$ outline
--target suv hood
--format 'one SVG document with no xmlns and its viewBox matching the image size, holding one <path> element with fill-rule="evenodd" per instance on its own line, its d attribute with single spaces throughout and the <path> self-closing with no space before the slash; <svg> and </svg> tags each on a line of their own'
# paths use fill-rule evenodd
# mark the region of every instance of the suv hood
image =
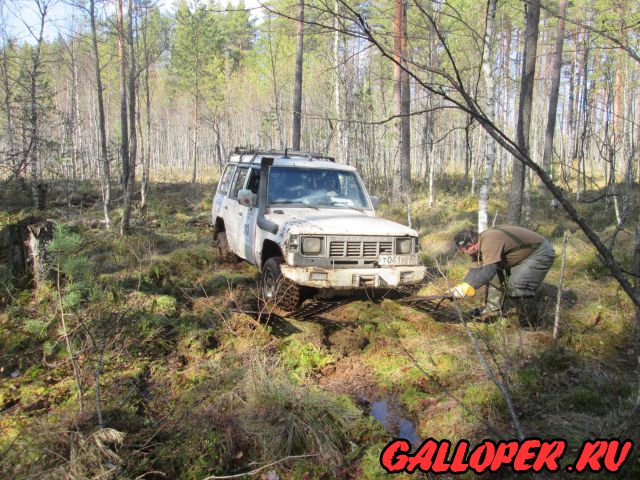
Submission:
<svg viewBox="0 0 640 480">
<path fill-rule="evenodd" d="M 404 225 L 375 216 L 370 212 L 361 212 L 349 209 L 325 209 L 297 208 L 272 208 L 265 217 L 269 220 L 281 226 L 281 232 L 294 235 L 305 234 L 340 235 L 346 235 L 363 236 L 367 235 L 386 236 L 418 236 L 416 231 Z"/>
</svg>

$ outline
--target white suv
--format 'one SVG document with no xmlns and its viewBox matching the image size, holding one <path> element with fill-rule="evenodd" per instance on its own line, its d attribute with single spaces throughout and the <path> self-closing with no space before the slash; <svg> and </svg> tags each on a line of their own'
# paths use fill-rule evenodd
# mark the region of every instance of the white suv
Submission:
<svg viewBox="0 0 640 480">
<path fill-rule="evenodd" d="M 357 172 L 353 167 L 337 164 L 331 159 L 320 155 L 282 152 L 261 152 L 236 149 L 225 168 L 213 201 L 212 214 L 214 237 L 223 260 L 243 259 L 256 266 L 261 273 L 261 295 L 266 302 L 270 300 L 286 311 L 295 310 L 308 295 L 329 297 L 338 293 L 349 294 L 369 288 L 385 289 L 422 282 L 425 272 L 418 255 L 419 245 L 417 233 L 408 227 L 376 216 L 374 209 L 377 198 L 369 196 Z"/>
</svg>

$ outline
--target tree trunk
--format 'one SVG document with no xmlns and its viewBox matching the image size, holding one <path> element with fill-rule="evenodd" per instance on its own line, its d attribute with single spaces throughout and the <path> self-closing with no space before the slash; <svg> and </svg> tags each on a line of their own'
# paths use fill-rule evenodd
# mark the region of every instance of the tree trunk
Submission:
<svg viewBox="0 0 640 480">
<path fill-rule="evenodd" d="M 301 144 L 301 122 L 302 100 L 303 63 L 304 33 L 304 0 L 300 0 L 299 9 L 299 14 L 297 24 L 297 41 L 296 64 L 295 76 L 294 93 L 292 132 L 292 146 L 293 150 L 299 151 Z"/>
<path fill-rule="evenodd" d="M 618 153 L 622 148 L 624 136 L 621 132 L 621 125 L 622 117 L 624 113 L 622 103 L 624 78 L 623 65 L 623 51 L 618 49 L 617 56 L 616 75 L 613 96 L 613 130 L 611 139 L 609 143 L 609 159 L 611 167 L 611 184 L 617 224 L 619 226 L 624 223 L 617 191 L 615 172 L 615 168 L 618 158 Z M 624 10 L 621 6 L 619 25 L 619 33 L 621 39 L 624 35 L 624 22 L 623 18 Z"/>
<path fill-rule="evenodd" d="M 577 188 L 576 193 L 576 200 L 580 200 L 581 185 L 580 170 L 580 165 L 585 166 L 585 145 L 590 119 L 590 106 L 589 97 L 590 93 L 588 77 L 589 75 L 589 57 L 590 31 L 585 28 L 583 31 L 583 52 L 581 66 L 582 98 L 582 105 L 579 116 L 582 117 L 582 129 L 579 138 L 577 134 L 579 126 L 577 122 L 574 129 L 576 132 L 576 143 L 575 152 L 572 158 L 577 158 L 578 162 Z M 586 182 L 582 182 L 583 189 L 586 189 Z M 582 169 L 585 176 L 584 167 Z"/>
<path fill-rule="evenodd" d="M 576 126 L 575 98 L 579 95 L 579 76 L 576 72 L 576 68 L 579 62 L 579 51 L 578 30 L 577 30 L 572 34 L 574 45 L 574 52 L 570 70 L 569 83 L 568 110 L 568 117 L 567 121 L 568 127 L 568 138 L 572 139 Z M 571 160 L 574 153 L 573 150 L 573 143 L 571 139 L 568 143 L 569 150 L 568 155 Z"/>
<path fill-rule="evenodd" d="M 193 165 L 191 183 L 195 183 L 197 176 L 198 154 L 198 140 L 199 142 L 198 133 L 199 105 L 199 99 L 197 94 L 196 99 L 194 107 L 193 120 L 194 137 L 193 138 Z"/>
<path fill-rule="evenodd" d="M 129 49 L 129 71 L 128 78 L 129 100 L 129 132 L 130 136 L 128 156 L 128 176 L 125 182 L 124 191 L 124 197 L 123 214 L 121 226 L 121 235 L 128 234 L 133 196 L 133 192 L 135 188 L 135 179 L 136 161 L 137 145 L 136 122 L 136 77 L 135 56 L 133 36 L 133 18 L 134 0 L 129 0 L 128 7 L 128 31 L 127 38 Z M 120 5 L 123 0 L 119 0 Z"/>
<path fill-rule="evenodd" d="M 398 143 L 398 152 L 394 157 L 392 187 L 392 204 L 397 205 L 402 204 L 410 186 L 410 87 L 408 74 L 403 67 L 407 67 L 405 57 L 407 45 L 407 38 L 406 5 L 404 0 L 395 0 L 394 33 L 394 50 L 393 81 L 394 113 L 396 117 L 396 123 Z"/>
<path fill-rule="evenodd" d="M 152 136 L 151 125 L 151 110 L 150 87 L 149 81 L 151 60 L 147 40 L 147 30 L 148 26 L 147 22 L 148 16 L 148 11 L 145 17 L 145 24 L 142 32 L 142 36 L 145 62 L 144 71 L 145 109 L 147 138 L 145 151 L 143 155 L 142 170 L 141 199 L 141 210 L 146 206 L 147 196 L 149 188 L 150 159 L 151 155 L 151 140 Z"/>
<path fill-rule="evenodd" d="M 35 47 L 32 54 L 32 68 L 29 73 L 30 79 L 30 87 L 29 91 L 30 99 L 29 124 L 29 141 L 26 157 L 29 165 L 31 180 L 31 194 L 34 208 L 44 211 L 46 200 L 46 186 L 42 183 L 40 173 L 41 167 L 40 163 L 39 146 L 38 84 L 38 77 L 40 73 L 41 61 L 41 53 L 44 31 L 49 4 L 45 1 L 41 2 L 37 0 L 36 4 L 40 17 L 39 31 Z"/>
<path fill-rule="evenodd" d="M 567 0 L 560 0 L 559 14 L 554 55 L 552 57 L 552 82 L 551 86 L 545 135 L 544 151 L 543 156 L 543 167 L 546 172 L 550 173 L 552 169 L 553 146 L 553 142 L 555 130 L 557 109 L 561 76 L 563 47 L 564 41 L 565 19 L 567 4 Z"/>
<path fill-rule="evenodd" d="M 411 182 L 411 144 L 410 140 L 411 124 L 410 108 L 411 104 L 411 90 L 410 79 L 407 71 L 403 69 L 401 72 L 401 81 L 402 85 L 401 98 L 401 156 L 400 160 L 402 168 L 401 172 L 402 180 L 401 189 L 403 196 L 403 202 L 408 201 L 407 196 L 410 192 Z M 407 65 L 406 56 L 408 52 L 408 29 L 407 14 L 408 4 L 405 0 L 403 5 L 402 20 L 403 25 L 402 34 L 402 55 L 401 60 L 402 64 L 406 69 Z"/>
<path fill-rule="evenodd" d="M 520 94 L 516 135 L 516 140 L 519 147 L 528 157 L 529 154 L 529 136 L 536 61 L 538 31 L 540 11 L 540 0 L 525 0 L 526 14 L 526 20 Z M 525 176 L 525 166 L 520 162 L 514 161 L 513 167 L 512 180 L 509 202 L 508 219 L 510 224 L 521 224 Z"/>
<path fill-rule="evenodd" d="M 335 72 L 334 88 L 335 114 L 336 118 L 335 127 L 336 131 L 335 140 L 335 155 L 338 161 L 344 161 L 344 123 L 342 122 L 343 112 L 342 114 L 343 106 L 341 102 L 341 91 L 340 87 L 342 68 L 339 48 L 340 42 L 340 25 L 339 21 L 340 7 L 339 0 L 335 0 L 334 5 L 334 68 Z"/>
<path fill-rule="evenodd" d="M 486 111 L 489 118 L 495 121 L 495 88 L 492 64 L 493 31 L 496 12 L 496 0 L 488 0 L 487 8 L 482 61 L 482 69 L 485 86 L 487 102 Z M 496 143 L 486 134 L 486 149 L 484 174 L 479 187 L 478 218 L 478 233 L 486 230 L 488 226 L 488 201 L 492 180 L 496 154 Z"/>
<path fill-rule="evenodd" d="M 4 48 L 2 48 L 2 61 L 0 65 L 2 78 L 2 84 L 4 91 L 4 108 L 6 116 L 7 153 L 7 157 L 11 158 L 12 166 L 12 175 L 19 176 L 20 172 L 19 163 L 17 159 L 14 134 L 14 125 L 12 107 L 12 99 L 10 81 L 8 50 L 8 45 L 5 44 Z"/>
<path fill-rule="evenodd" d="M 129 176 L 129 141 L 127 109 L 127 91 L 125 45 L 125 37 L 123 15 L 123 0 L 117 0 L 117 22 L 116 26 L 118 38 L 119 83 L 120 91 L 120 116 L 121 138 L 121 146 L 120 150 L 121 154 L 122 174 L 122 184 L 126 186 Z"/>
<path fill-rule="evenodd" d="M 108 159 L 106 128 L 105 123 L 105 114 L 101 73 L 100 59 L 97 38 L 97 34 L 95 8 L 95 0 L 90 0 L 90 19 L 92 35 L 92 43 L 95 66 L 96 81 L 99 121 L 100 147 L 100 151 L 102 163 L 102 176 L 101 181 L 102 185 L 103 207 L 106 228 L 110 229 L 110 220 L 109 211 L 111 199 L 111 179 L 109 157 Z"/>
<path fill-rule="evenodd" d="M 504 20 L 506 33 L 505 36 L 504 68 L 507 72 L 511 71 L 511 59 L 510 59 L 512 39 L 512 26 L 509 20 L 509 17 L 505 15 Z M 511 89 L 510 75 L 505 75 L 504 84 L 505 99 L 502 114 L 502 119 L 503 125 L 510 125 L 509 116 L 510 109 Z M 499 178 L 505 178 L 506 162 L 507 155 L 503 149 L 499 149 L 499 153 L 498 174 Z M 501 193 L 503 192 L 504 184 L 507 182 L 502 181 L 497 183 Z"/>
</svg>

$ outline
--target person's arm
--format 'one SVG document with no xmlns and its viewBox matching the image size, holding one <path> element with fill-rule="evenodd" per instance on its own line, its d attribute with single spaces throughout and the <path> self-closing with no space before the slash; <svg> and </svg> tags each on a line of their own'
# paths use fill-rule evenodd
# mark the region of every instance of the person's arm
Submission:
<svg viewBox="0 0 640 480">
<path fill-rule="evenodd" d="M 497 263 L 493 263 L 488 265 L 484 265 L 483 267 L 475 268 L 470 269 L 463 280 L 463 282 L 467 283 L 475 289 L 477 289 L 484 285 L 488 284 L 498 271 L 498 267 Z"/>
<path fill-rule="evenodd" d="M 469 270 L 462 282 L 454 287 L 448 292 L 455 298 L 459 298 L 470 297 L 474 295 L 476 290 L 482 286 L 488 284 L 498 271 L 498 266 L 496 262 L 495 263 L 478 268 L 473 268 Z"/>
</svg>

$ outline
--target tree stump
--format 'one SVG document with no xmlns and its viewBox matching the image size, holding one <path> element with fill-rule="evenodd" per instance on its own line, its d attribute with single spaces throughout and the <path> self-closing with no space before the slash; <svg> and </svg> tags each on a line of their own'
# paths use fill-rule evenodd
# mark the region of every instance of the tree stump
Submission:
<svg viewBox="0 0 640 480">
<path fill-rule="evenodd" d="M 38 217 L 28 217 L 17 223 L 8 225 L 0 232 L 0 305 L 6 304 L 8 294 L 12 289 L 35 288 L 41 285 L 46 279 L 50 278 L 50 270 L 46 260 L 46 247 L 53 237 L 53 224 L 51 220 Z"/>
</svg>

